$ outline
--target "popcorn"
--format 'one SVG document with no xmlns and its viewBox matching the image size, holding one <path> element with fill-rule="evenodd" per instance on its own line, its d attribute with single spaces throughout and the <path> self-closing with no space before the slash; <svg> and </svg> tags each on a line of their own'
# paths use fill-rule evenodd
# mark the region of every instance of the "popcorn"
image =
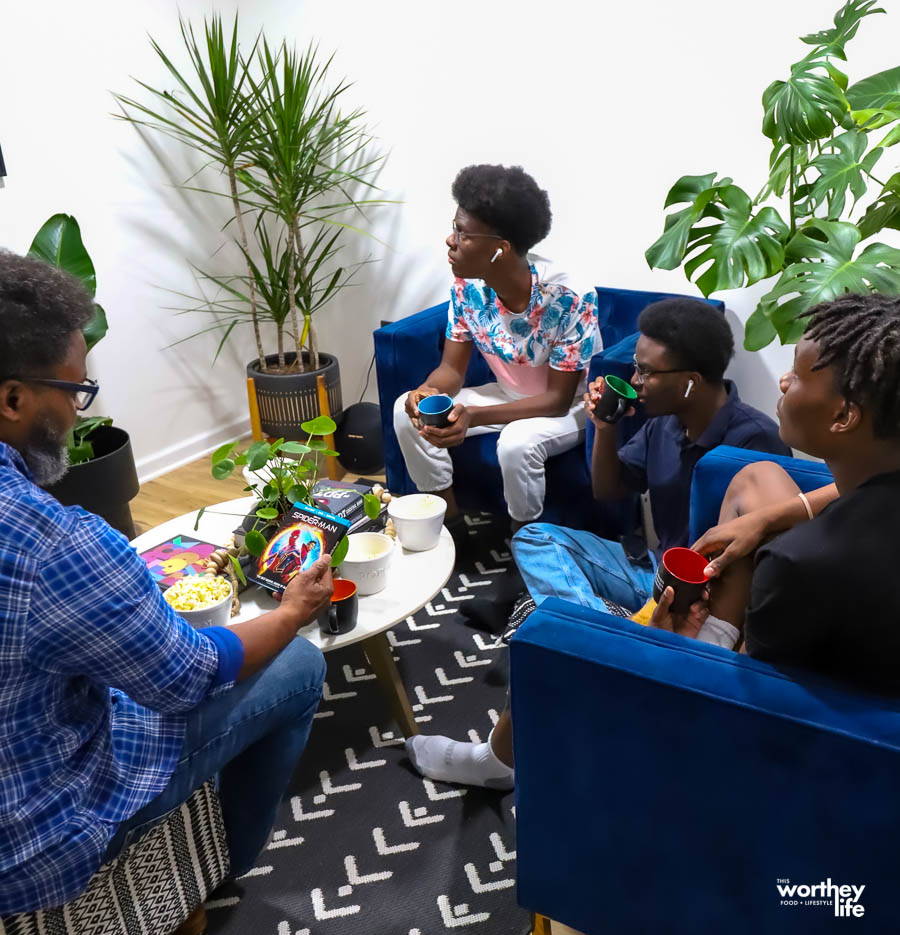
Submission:
<svg viewBox="0 0 900 935">
<path fill-rule="evenodd" d="M 191 576 L 180 579 L 163 593 L 164 599 L 177 611 L 190 611 L 202 609 L 217 603 L 232 594 L 232 585 L 227 579 L 221 577 L 199 576 Z"/>
</svg>

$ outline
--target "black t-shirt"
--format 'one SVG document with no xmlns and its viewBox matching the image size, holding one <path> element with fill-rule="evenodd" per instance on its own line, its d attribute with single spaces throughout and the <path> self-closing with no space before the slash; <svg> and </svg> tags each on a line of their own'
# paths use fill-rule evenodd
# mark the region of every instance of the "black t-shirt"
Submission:
<svg viewBox="0 0 900 935">
<path fill-rule="evenodd" d="M 818 517 L 779 536 L 758 551 L 745 627 L 747 650 L 752 657 L 778 665 L 792 665 L 833 677 L 870 691 L 900 696 L 900 570 L 898 542 L 900 535 L 900 472 L 877 475 L 828 506 Z"/>
</svg>

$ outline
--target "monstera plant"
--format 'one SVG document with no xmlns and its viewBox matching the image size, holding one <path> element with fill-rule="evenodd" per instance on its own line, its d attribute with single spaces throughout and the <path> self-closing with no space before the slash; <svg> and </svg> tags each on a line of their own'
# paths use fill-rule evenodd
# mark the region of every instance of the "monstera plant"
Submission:
<svg viewBox="0 0 900 935">
<path fill-rule="evenodd" d="M 900 250 L 872 238 L 887 228 L 900 230 L 900 172 L 888 168 L 890 148 L 900 141 L 900 66 L 851 83 L 837 63 L 846 61 L 845 47 L 866 17 L 886 11 L 874 7 L 876 0 L 851 0 L 836 12 L 833 27 L 800 38 L 813 49 L 790 69 L 788 79 L 775 81 L 763 92 L 763 134 L 772 141 L 767 183 L 754 199 L 728 177 L 719 178 L 716 173 L 681 177 L 670 190 L 664 207 L 683 206 L 666 217 L 664 232 L 645 254 L 650 267 L 673 269 L 683 265 L 686 274 L 707 297 L 716 291 L 737 288 L 779 276 L 747 321 L 744 344 L 748 350 L 758 350 L 778 337 L 783 344 L 797 342 L 805 327 L 804 313 L 814 305 L 846 292 L 900 293 Z M 776 199 L 787 207 L 783 212 L 768 202 Z"/>
</svg>

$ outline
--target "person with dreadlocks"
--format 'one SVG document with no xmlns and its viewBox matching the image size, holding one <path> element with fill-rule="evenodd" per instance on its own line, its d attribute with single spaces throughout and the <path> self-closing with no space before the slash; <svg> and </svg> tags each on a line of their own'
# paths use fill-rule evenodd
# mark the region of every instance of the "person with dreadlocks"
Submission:
<svg viewBox="0 0 900 935">
<path fill-rule="evenodd" d="M 671 588 L 663 595 L 650 624 L 693 636 L 710 614 L 733 625 L 735 638 L 742 627 L 748 655 L 779 666 L 794 666 L 818 672 L 864 690 L 900 695 L 900 647 L 893 549 L 900 507 L 900 296 L 847 295 L 812 308 L 804 336 L 796 347 L 793 367 L 780 381 L 782 395 L 777 407 L 782 439 L 794 448 L 825 460 L 836 483 L 804 496 L 780 466 L 763 462 L 744 469 L 734 478 L 723 501 L 719 524 L 693 546 L 706 555 L 723 552 L 706 571 L 712 578 L 709 608 L 696 603 L 685 619 L 670 614 Z"/>
</svg>

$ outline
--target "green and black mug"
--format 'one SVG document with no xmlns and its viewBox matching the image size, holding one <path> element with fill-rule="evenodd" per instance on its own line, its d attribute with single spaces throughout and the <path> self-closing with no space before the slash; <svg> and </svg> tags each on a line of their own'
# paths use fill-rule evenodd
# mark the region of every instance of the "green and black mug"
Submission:
<svg viewBox="0 0 900 935">
<path fill-rule="evenodd" d="M 637 395 L 635 390 L 628 382 L 614 375 L 607 375 L 603 377 L 604 387 L 601 395 L 595 406 L 594 412 L 597 418 L 610 424 L 616 424 L 636 402 Z"/>
</svg>

